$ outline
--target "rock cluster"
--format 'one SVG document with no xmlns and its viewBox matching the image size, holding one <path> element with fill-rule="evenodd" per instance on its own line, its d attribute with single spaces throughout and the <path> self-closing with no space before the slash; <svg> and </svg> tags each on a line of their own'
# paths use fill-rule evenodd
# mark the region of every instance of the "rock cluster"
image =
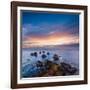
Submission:
<svg viewBox="0 0 90 90">
<path fill-rule="evenodd" d="M 45 51 L 41 52 L 39 52 L 39 54 L 43 54 L 41 56 L 43 60 L 41 61 L 38 60 L 35 64 L 35 66 L 31 68 L 29 64 L 23 69 L 26 70 L 24 74 L 23 73 L 22 77 L 41 77 L 56 76 L 63 76 L 72 75 L 76 75 L 76 72 L 79 70 L 77 68 L 72 66 L 71 64 L 64 62 L 57 62 L 61 60 L 60 59 L 58 55 L 56 54 L 54 54 L 52 58 L 53 58 L 53 61 L 45 58 L 49 55 L 51 54 L 49 53 L 48 51 L 46 56 Z M 37 59 L 38 53 L 36 52 L 32 53 L 29 55 L 36 57 Z"/>
</svg>

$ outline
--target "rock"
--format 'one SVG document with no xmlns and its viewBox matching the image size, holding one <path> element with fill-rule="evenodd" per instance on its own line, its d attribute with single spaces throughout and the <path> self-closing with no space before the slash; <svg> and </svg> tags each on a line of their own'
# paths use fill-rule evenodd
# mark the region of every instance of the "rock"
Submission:
<svg viewBox="0 0 90 90">
<path fill-rule="evenodd" d="M 41 54 L 41 51 L 38 53 Z"/>
<path fill-rule="evenodd" d="M 45 53 L 45 51 L 42 52 Z"/>
<path fill-rule="evenodd" d="M 70 64 L 65 63 L 61 63 L 61 66 L 63 71 L 63 75 L 74 75 L 74 73 L 78 70 L 76 68 L 71 66 Z"/>
<path fill-rule="evenodd" d="M 55 53 L 53 57 L 54 61 L 55 61 L 59 60 L 59 56 L 56 54 Z"/>
<path fill-rule="evenodd" d="M 34 52 L 34 56 L 37 57 L 38 56 L 37 52 Z"/>
<path fill-rule="evenodd" d="M 32 56 L 34 56 L 34 53 L 29 54 Z"/>
<path fill-rule="evenodd" d="M 49 51 L 48 53 L 47 51 L 47 55 L 50 55 Z"/>
<path fill-rule="evenodd" d="M 45 59 L 47 56 L 44 54 L 42 54 L 42 59 Z"/>
<path fill-rule="evenodd" d="M 38 67 L 42 67 L 43 65 L 44 64 L 40 61 L 37 61 L 36 66 Z"/>
</svg>

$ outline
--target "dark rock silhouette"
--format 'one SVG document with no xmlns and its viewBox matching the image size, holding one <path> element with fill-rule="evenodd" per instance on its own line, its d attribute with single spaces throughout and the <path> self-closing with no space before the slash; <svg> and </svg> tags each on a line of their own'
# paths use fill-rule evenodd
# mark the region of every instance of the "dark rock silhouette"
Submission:
<svg viewBox="0 0 90 90">
<path fill-rule="evenodd" d="M 37 57 L 38 55 L 38 53 L 36 52 L 32 53 L 29 55 L 33 56 Z"/>
<path fill-rule="evenodd" d="M 44 54 L 42 54 L 41 58 L 42 56 L 42 59 L 45 59 L 47 56 Z"/>
<path fill-rule="evenodd" d="M 55 61 L 59 60 L 59 56 L 56 54 L 55 53 L 53 57 L 54 61 Z"/>
<path fill-rule="evenodd" d="M 32 56 L 34 56 L 34 53 L 29 54 Z"/>
<path fill-rule="evenodd" d="M 41 51 L 38 53 L 41 54 Z"/>
<path fill-rule="evenodd" d="M 47 55 L 50 55 L 49 51 L 48 53 L 47 51 Z"/>
<path fill-rule="evenodd" d="M 38 66 L 36 67 L 42 67 L 43 65 L 44 64 L 40 61 L 38 61 L 36 65 Z"/>
<path fill-rule="evenodd" d="M 71 75 L 76 74 L 74 73 L 78 70 L 74 67 L 73 67 L 69 64 L 63 62 L 62 64 L 61 62 L 61 66 L 64 73 L 64 75 Z"/>
<path fill-rule="evenodd" d="M 38 56 L 37 52 L 34 52 L 34 56 L 37 57 Z"/>
<path fill-rule="evenodd" d="M 42 52 L 45 53 L 45 51 Z"/>
</svg>

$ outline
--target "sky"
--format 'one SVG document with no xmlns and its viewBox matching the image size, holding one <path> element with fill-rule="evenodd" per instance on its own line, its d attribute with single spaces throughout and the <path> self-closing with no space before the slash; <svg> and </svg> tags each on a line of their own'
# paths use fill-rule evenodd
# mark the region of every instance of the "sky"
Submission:
<svg viewBox="0 0 90 90">
<path fill-rule="evenodd" d="M 46 46 L 61 45 L 78 44 L 79 42 L 79 14 L 63 13 L 56 13 L 44 12 L 28 11 L 22 11 L 21 18 L 21 22 L 22 38 L 22 47 L 25 48 Z"/>
</svg>

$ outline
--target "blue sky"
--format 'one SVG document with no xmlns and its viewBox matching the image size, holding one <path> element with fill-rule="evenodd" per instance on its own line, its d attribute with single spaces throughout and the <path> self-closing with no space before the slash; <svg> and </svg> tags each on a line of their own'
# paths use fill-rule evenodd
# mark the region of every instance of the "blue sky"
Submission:
<svg viewBox="0 0 90 90">
<path fill-rule="evenodd" d="M 22 18 L 21 16 L 22 22 L 21 21 L 22 27 L 22 38 L 24 38 L 23 41 L 27 41 L 29 46 L 30 44 L 34 45 L 32 44 L 37 44 L 38 39 L 40 39 L 40 38 L 48 40 L 46 39 L 50 39 L 50 35 L 53 38 L 58 37 L 55 39 L 61 38 L 65 36 L 67 37 L 71 36 L 69 37 L 75 37 L 73 38 L 78 39 L 79 37 L 79 14 L 63 13 L 52 13 L 48 12 L 50 13 L 43 12 L 27 11 L 22 11 Z M 43 40 L 40 41 L 43 42 Z M 35 39 L 36 37 L 37 39 Z M 47 43 L 46 41 L 45 43 Z"/>
</svg>

